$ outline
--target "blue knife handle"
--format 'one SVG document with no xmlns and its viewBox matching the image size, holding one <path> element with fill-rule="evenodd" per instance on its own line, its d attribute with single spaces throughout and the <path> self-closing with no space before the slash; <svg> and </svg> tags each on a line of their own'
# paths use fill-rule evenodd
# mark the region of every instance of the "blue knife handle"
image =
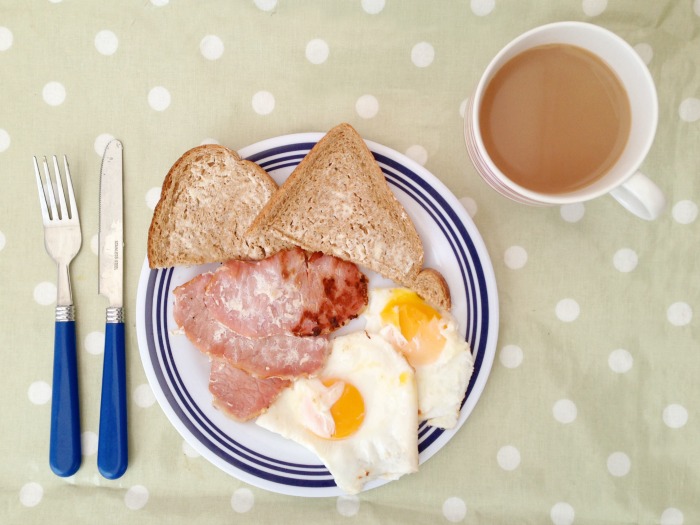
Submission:
<svg viewBox="0 0 700 525">
<path fill-rule="evenodd" d="M 105 331 L 105 343 L 101 401 L 97 463 L 98 469 L 103 477 L 110 479 L 116 479 L 122 476 L 126 470 L 128 462 L 128 445 L 126 399 L 125 335 L 123 322 L 108 322 Z"/>
<path fill-rule="evenodd" d="M 55 327 L 51 417 L 49 463 L 52 470 L 57 476 L 66 477 L 72 475 L 78 470 L 82 459 L 81 444 L 76 351 L 75 320 L 68 321 L 56 321 Z"/>
</svg>

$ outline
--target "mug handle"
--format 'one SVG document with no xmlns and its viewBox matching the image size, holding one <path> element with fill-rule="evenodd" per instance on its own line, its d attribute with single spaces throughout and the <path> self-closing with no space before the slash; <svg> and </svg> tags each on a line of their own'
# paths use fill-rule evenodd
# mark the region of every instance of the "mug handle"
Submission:
<svg viewBox="0 0 700 525">
<path fill-rule="evenodd" d="M 614 189 L 610 192 L 611 196 L 617 200 L 622 206 L 635 215 L 643 219 L 651 221 L 659 217 L 665 206 L 665 199 L 664 195 L 657 185 L 641 172 L 637 172 L 621 185 Z"/>
</svg>

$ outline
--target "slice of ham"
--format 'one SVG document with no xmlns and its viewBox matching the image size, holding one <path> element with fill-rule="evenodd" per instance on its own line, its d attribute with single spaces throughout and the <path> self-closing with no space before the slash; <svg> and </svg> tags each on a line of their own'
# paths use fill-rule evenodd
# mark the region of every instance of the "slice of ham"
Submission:
<svg viewBox="0 0 700 525">
<path fill-rule="evenodd" d="M 201 351 L 213 357 L 222 357 L 237 367 L 259 378 L 277 377 L 284 378 L 293 378 L 306 375 L 312 375 L 322 368 L 328 356 L 329 346 L 327 337 L 297 337 L 290 335 L 281 335 L 257 337 L 245 337 L 231 330 L 214 319 L 205 303 L 205 291 L 212 277 L 212 272 L 201 274 L 174 290 L 175 302 L 173 313 L 175 321 L 184 331 L 188 339 Z"/>
<path fill-rule="evenodd" d="M 313 336 L 329 334 L 357 316 L 367 303 L 367 279 L 354 264 L 328 255 L 307 253 L 297 248 L 290 250 L 284 250 L 269 258 L 259 261 L 229 261 L 215 271 L 206 289 L 205 298 L 206 307 L 217 321 L 239 334 L 250 337 L 280 335 Z"/>
<path fill-rule="evenodd" d="M 294 378 L 313 375 L 323 368 L 330 351 L 329 334 L 358 315 L 368 302 L 367 279 L 354 264 L 321 254 L 309 254 L 299 249 L 285 250 L 263 261 L 229 261 L 215 271 L 202 274 L 175 289 L 174 319 L 194 346 L 211 357 L 209 388 L 213 396 L 213 404 L 235 420 L 246 421 L 262 413 Z"/>
<path fill-rule="evenodd" d="M 213 357 L 211 361 L 211 370 L 209 382 L 209 389 L 213 396 L 213 405 L 229 416 L 238 421 L 244 422 L 256 417 L 266 410 L 290 383 L 290 381 L 277 378 L 259 379 L 234 366 L 226 359 L 219 357 Z"/>
</svg>

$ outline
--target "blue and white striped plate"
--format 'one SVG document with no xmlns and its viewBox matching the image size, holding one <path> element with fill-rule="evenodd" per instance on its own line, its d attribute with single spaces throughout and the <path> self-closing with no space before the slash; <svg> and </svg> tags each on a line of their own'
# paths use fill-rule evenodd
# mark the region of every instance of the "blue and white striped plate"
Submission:
<svg viewBox="0 0 700 525">
<path fill-rule="evenodd" d="M 258 427 L 252 422 L 242 424 L 231 420 L 213 407 L 208 389 L 209 359 L 197 351 L 177 329 L 172 317 L 172 290 L 196 275 L 217 265 L 150 270 L 146 260 L 142 268 L 137 297 L 137 329 L 140 352 L 145 371 L 156 398 L 171 422 L 189 444 L 205 458 L 226 472 L 254 486 L 285 494 L 312 497 L 341 495 L 331 475 L 315 455 L 298 445 Z M 498 332 L 498 300 L 493 268 L 483 241 L 473 222 L 460 203 L 440 181 L 423 167 L 400 153 L 368 140 L 368 145 L 382 169 L 391 188 L 414 222 L 425 247 L 425 265 L 439 270 L 448 282 L 452 297 L 452 312 L 474 353 L 475 365 L 457 428 L 446 431 L 422 424 L 419 429 L 420 463 L 425 462 L 453 437 L 472 411 L 484 388 L 494 357 Z M 283 182 L 323 134 L 305 133 L 284 136 L 263 141 L 240 150 L 241 156 L 259 164 L 279 183 Z M 387 283 L 378 276 L 370 274 L 370 286 Z M 378 480 L 365 485 L 367 490 L 387 482 Z"/>
</svg>

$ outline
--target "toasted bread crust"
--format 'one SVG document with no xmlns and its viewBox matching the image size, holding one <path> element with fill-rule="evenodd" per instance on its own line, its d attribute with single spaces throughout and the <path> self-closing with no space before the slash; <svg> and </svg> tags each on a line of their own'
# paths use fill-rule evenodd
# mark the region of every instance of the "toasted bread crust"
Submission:
<svg viewBox="0 0 700 525">
<path fill-rule="evenodd" d="M 413 290 L 432 306 L 441 308 L 448 311 L 451 309 L 451 297 L 449 287 L 443 276 L 436 270 L 432 268 L 426 268 L 421 271 L 413 282 L 408 286 Z"/>
<path fill-rule="evenodd" d="M 246 231 L 255 217 L 276 190 L 277 185 L 271 177 L 255 163 L 243 160 L 236 152 L 223 146 L 210 144 L 193 148 L 184 153 L 174 164 L 164 180 L 159 201 L 155 209 L 148 234 L 147 257 L 151 268 L 168 267 L 178 265 L 192 265 L 223 261 L 231 258 L 248 259 L 260 259 L 280 249 L 279 241 L 263 236 L 247 235 Z"/>
<path fill-rule="evenodd" d="M 292 243 L 310 251 L 321 251 L 366 267 L 400 283 L 413 282 L 420 272 L 423 262 L 423 247 L 418 233 L 403 207 L 392 193 L 380 168 L 366 144 L 351 125 L 343 123 L 330 130 L 311 150 L 265 206 L 253 223 L 249 232 L 259 235 L 265 232 L 287 243 Z"/>
</svg>

